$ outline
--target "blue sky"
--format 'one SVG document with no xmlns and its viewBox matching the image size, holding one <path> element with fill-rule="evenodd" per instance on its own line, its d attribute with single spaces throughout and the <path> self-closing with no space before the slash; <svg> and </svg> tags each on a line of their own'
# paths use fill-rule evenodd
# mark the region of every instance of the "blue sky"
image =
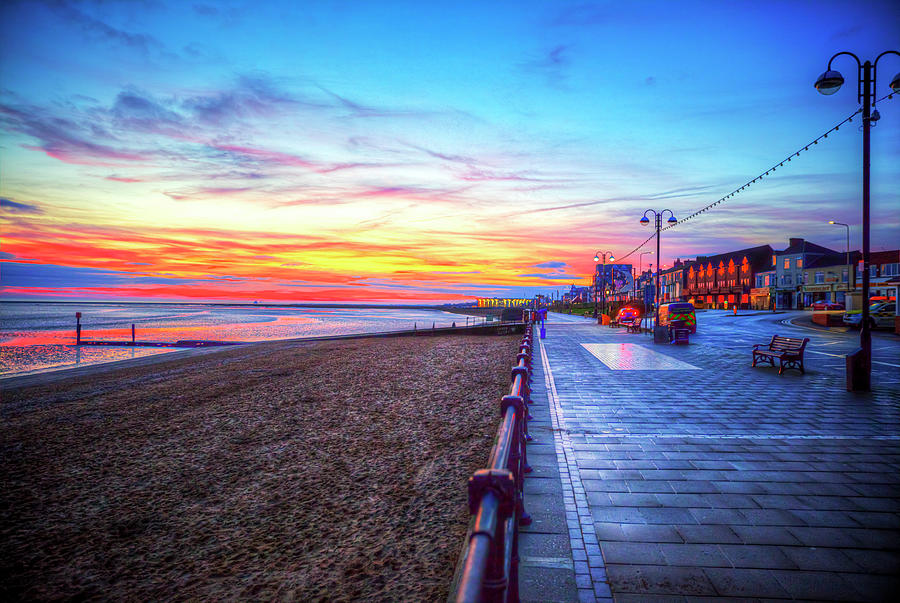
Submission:
<svg viewBox="0 0 900 603">
<path fill-rule="evenodd" d="M 588 279 L 596 249 L 610 249 L 620 258 L 648 237 L 637 221 L 647 208 L 669 208 L 682 217 L 723 196 L 855 111 L 855 63 L 843 56 L 834 63 L 849 82 L 836 96 L 822 97 L 811 86 L 833 53 L 849 49 L 865 59 L 897 46 L 900 6 L 892 2 L 676 2 L 587 3 L 253 2 L 146 2 L 6 2 L 2 8 L 0 78 L 0 195 L 3 199 L 3 297 L 324 301 L 452 301 L 482 295 L 530 295 Z M 794 235 L 843 251 L 844 229 L 826 224 L 831 219 L 852 224 L 852 247 L 860 246 L 861 134 L 856 120 L 768 178 L 699 218 L 664 233 L 662 262 L 767 243 L 778 249 Z M 896 248 L 900 226 L 900 98 L 884 101 L 872 139 L 872 249 Z M 886 95 L 900 58 L 888 55 L 880 62 L 878 96 Z"/>
</svg>

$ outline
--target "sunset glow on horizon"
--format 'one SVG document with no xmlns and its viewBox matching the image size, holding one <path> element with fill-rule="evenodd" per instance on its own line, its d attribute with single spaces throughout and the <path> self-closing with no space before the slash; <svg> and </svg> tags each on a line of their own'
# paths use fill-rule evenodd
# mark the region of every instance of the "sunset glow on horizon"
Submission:
<svg viewBox="0 0 900 603">
<path fill-rule="evenodd" d="M 0 64 L 0 200 L 3 224 L 0 272 L 2 299 L 267 302 L 354 302 L 433 303 L 546 294 L 589 282 L 595 250 L 612 250 L 619 261 L 651 234 L 637 223 L 646 208 L 668 208 L 682 218 L 728 193 L 844 119 L 856 109 L 856 64 L 844 57 L 834 63 L 847 82 L 835 96 L 818 95 L 812 84 L 835 52 L 849 49 L 865 60 L 896 46 L 900 7 L 892 2 L 487 3 L 197 2 L 4 2 Z M 793 236 L 844 251 L 845 230 L 826 223 L 830 219 L 851 224 L 851 249 L 860 248 L 861 134 L 856 120 L 783 168 L 701 217 L 662 234 L 662 263 L 765 244 L 782 249 Z M 872 250 L 895 249 L 900 238 L 900 97 L 878 103 L 881 119 L 872 132 Z M 887 95 L 900 58 L 888 56 L 879 63 L 877 98 Z"/>
</svg>

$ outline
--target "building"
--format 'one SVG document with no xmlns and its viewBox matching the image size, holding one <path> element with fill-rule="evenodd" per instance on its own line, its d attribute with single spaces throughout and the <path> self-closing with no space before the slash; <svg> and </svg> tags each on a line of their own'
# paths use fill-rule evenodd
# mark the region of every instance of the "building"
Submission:
<svg viewBox="0 0 900 603">
<path fill-rule="evenodd" d="M 676 259 L 672 267 L 663 270 L 660 274 L 661 303 L 681 301 L 686 301 L 685 294 L 689 269 L 694 266 L 697 262 Z"/>
<path fill-rule="evenodd" d="M 841 256 L 840 252 L 806 241 L 801 238 L 790 238 L 788 247 L 781 251 L 775 251 L 773 259 L 773 265 L 776 271 L 775 305 L 777 309 L 803 309 L 803 272 L 806 267 L 810 267 L 813 262 L 819 263 L 823 256 Z"/>
<path fill-rule="evenodd" d="M 647 309 L 652 308 L 655 301 L 655 279 L 652 270 L 649 269 L 639 274 L 636 280 L 635 290 L 635 299 L 642 302 Z"/>
<path fill-rule="evenodd" d="M 803 270 L 802 282 L 803 306 L 808 307 L 819 301 L 845 304 L 846 296 L 855 290 L 857 279 L 856 271 L 851 269 L 858 260 L 860 256 L 859 252 L 848 253 L 842 253 L 837 256 L 825 255 L 810 260 L 809 264 Z M 847 263 L 848 258 L 851 263 Z"/>
<path fill-rule="evenodd" d="M 736 305 L 746 308 L 750 306 L 750 293 L 756 281 L 755 277 L 758 273 L 771 270 L 773 251 L 770 245 L 763 245 L 712 256 L 699 256 L 696 261 L 687 266 L 682 297 L 700 307 L 727 309 Z"/>
<path fill-rule="evenodd" d="M 870 252 L 870 298 L 896 299 L 898 295 L 898 288 L 900 288 L 900 250 Z M 861 262 L 857 262 L 856 271 L 855 293 L 851 295 L 852 299 L 848 305 L 848 309 L 860 309 L 862 301 L 861 296 L 862 266 Z"/>
<path fill-rule="evenodd" d="M 771 270 L 755 274 L 755 287 L 750 289 L 750 308 L 758 310 L 770 310 L 774 309 L 776 277 L 776 272 L 774 268 Z"/>
<path fill-rule="evenodd" d="M 595 274 L 598 290 L 598 299 L 603 300 L 605 295 L 606 302 L 619 301 L 625 301 L 631 298 L 634 287 L 633 266 L 629 264 L 607 264 L 596 264 Z"/>
<path fill-rule="evenodd" d="M 562 298 L 563 304 L 584 303 L 593 303 L 593 287 L 580 287 L 572 285 L 568 292 L 563 293 Z"/>
</svg>

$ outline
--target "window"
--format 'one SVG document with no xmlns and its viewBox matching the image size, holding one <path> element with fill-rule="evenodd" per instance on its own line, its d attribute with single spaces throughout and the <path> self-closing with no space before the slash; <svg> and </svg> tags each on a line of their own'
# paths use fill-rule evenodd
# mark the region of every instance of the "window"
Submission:
<svg viewBox="0 0 900 603">
<path fill-rule="evenodd" d="M 759 275 L 757 275 L 756 280 L 756 287 L 759 288 L 763 287 L 763 276 Z"/>
<path fill-rule="evenodd" d="M 796 267 L 798 268 L 802 268 L 803 264 L 803 260 L 802 258 L 798 258 L 796 261 Z"/>
<path fill-rule="evenodd" d="M 790 260 L 789 258 L 785 258 L 784 260 L 783 267 L 785 270 L 790 269 Z"/>
<path fill-rule="evenodd" d="M 792 275 L 788 274 L 789 275 L 783 275 L 782 280 L 782 285 L 788 286 L 792 286 L 793 282 Z"/>
<path fill-rule="evenodd" d="M 809 273 L 807 272 L 803 272 L 802 275 L 802 283 L 804 284 L 808 284 L 809 280 Z"/>
<path fill-rule="evenodd" d="M 847 269 L 843 269 L 845 270 L 842 270 L 842 282 L 844 283 L 848 283 L 849 279 L 849 274 Z"/>
<path fill-rule="evenodd" d="M 823 284 L 824 282 L 824 273 L 819 271 L 818 270 L 815 274 L 815 284 Z"/>
<path fill-rule="evenodd" d="M 882 276 L 895 276 L 900 275 L 900 263 L 893 263 L 891 264 L 886 264 L 882 265 Z"/>
<path fill-rule="evenodd" d="M 777 266 L 777 259 L 774 255 L 772 258 L 772 266 L 775 267 Z"/>
</svg>

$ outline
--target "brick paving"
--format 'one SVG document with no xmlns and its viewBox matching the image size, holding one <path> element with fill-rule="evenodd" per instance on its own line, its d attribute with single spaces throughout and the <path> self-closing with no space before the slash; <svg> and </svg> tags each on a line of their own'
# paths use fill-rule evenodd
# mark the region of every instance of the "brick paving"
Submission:
<svg viewBox="0 0 900 603">
<path fill-rule="evenodd" d="M 884 601 L 900 587 L 900 337 L 876 333 L 872 393 L 847 393 L 844 388 L 843 355 L 857 346 L 856 334 L 807 331 L 787 323 L 791 315 L 730 316 L 718 311 L 699 315 L 699 330 L 689 346 L 654 345 L 650 337 L 598 326 L 585 319 L 551 314 L 536 364 L 532 433 L 536 436 L 527 453 L 536 470 L 526 481 L 526 504 L 537 520 L 522 533 L 522 601 L 789 600 Z M 806 375 L 750 365 L 750 345 L 767 341 L 774 334 L 809 337 Z M 631 371 L 620 358 L 607 362 L 591 352 L 592 344 L 633 344 L 619 347 L 624 355 L 640 346 Z M 674 360 L 702 370 L 670 370 Z M 653 364 L 663 370 L 642 370 Z"/>
</svg>

